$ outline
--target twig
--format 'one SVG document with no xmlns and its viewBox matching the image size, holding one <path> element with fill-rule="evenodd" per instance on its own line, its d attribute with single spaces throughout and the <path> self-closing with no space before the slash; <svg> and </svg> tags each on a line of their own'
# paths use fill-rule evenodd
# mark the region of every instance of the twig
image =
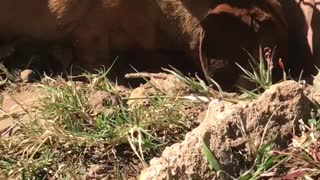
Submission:
<svg viewBox="0 0 320 180">
<path fill-rule="evenodd" d="M 125 78 L 130 79 L 143 78 L 147 78 L 151 79 L 149 78 L 165 79 L 168 77 L 168 74 L 164 73 L 151 73 L 143 72 L 139 72 L 137 73 L 129 73 L 125 75 Z"/>
</svg>

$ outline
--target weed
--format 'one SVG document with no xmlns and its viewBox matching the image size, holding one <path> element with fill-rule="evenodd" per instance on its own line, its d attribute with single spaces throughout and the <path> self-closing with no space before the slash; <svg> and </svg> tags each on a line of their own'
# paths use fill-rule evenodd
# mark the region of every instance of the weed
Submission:
<svg viewBox="0 0 320 180">
<path fill-rule="evenodd" d="M 237 63 L 236 64 L 244 73 L 243 77 L 249 81 L 255 84 L 256 88 L 252 90 L 247 90 L 243 88 L 238 86 L 241 92 L 248 95 L 248 98 L 255 98 L 259 97 L 261 93 L 268 89 L 273 83 L 272 78 L 272 71 L 274 66 L 273 63 L 275 48 L 272 50 L 268 47 L 266 48 L 262 51 L 261 45 L 259 48 L 259 61 L 256 61 L 254 57 L 248 52 L 247 53 L 249 56 L 249 64 L 251 68 L 251 71 L 246 69 Z M 285 71 L 285 68 L 281 58 L 280 58 L 278 62 L 281 69 L 282 69 L 283 75 L 283 79 L 285 80 L 287 79 Z"/>
</svg>

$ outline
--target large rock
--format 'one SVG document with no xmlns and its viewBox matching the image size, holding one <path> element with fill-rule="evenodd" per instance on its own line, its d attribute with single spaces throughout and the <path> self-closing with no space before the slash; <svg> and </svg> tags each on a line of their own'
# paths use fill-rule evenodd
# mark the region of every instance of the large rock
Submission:
<svg viewBox="0 0 320 180">
<path fill-rule="evenodd" d="M 287 147 L 288 143 L 291 139 L 293 129 L 297 128 L 298 123 L 297 120 L 307 118 L 310 113 L 310 104 L 308 99 L 303 93 L 304 87 L 298 83 L 293 81 L 288 81 L 273 86 L 268 90 L 258 99 L 254 101 L 235 104 L 215 100 L 210 103 L 206 116 L 202 124 L 191 132 L 187 134 L 185 139 L 182 143 L 178 143 L 166 148 L 161 157 L 150 160 L 150 167 L 143 171 L 140 179 L 166 179 L 170 173 L 174 179 L 211 179 L 215 177 L 215 173 L 209 169 L 208 164 L 203 151 L 203 140 L 209 144 L 210 148 L 217 158 L 221 165 L 221 168 L 228 173 L 235 176 L 239 175 L 240 171 L 251 167 L 254 160 L 253 151 L 258 149 L 260 142 L 266 142 L 270 140 L 270 136 L 275 136 L 275 149 L 283 149 Z M 262 138 L 264 130 L 265 132 L 264 138 Z"/>
</svg>

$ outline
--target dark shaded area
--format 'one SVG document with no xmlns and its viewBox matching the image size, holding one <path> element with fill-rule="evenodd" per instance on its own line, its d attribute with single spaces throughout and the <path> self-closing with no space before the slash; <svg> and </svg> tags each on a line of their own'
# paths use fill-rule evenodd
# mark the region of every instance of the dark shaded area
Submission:
<svg viewBox="0 0 320 180">
<path fill-rule="evenodd" d="M 67 52 L 72 59 L 72 47 L 70 44 L 62 42 L 36 41 L 38 40 L 26 40 L 22 39 L 15 40 L 8 42 L 1 42 L 1 45 L 5 45 L 13 43 L 13 53 L 1 59 L 1 62 L 10 70 L 18 70 L 31 69 L 35 71 L 38 75 L 45 73 L 49 75 L 52 74 L 52 75 L 61 74 L 66 69 L 62 68 L 65 66 L 60 62 L 67 61 L 67 59 L 57 59 L 57 54 L 54 50 L 56 47 Z"/>
<path fill-rule="evenodd" d="M 311 22 L 311 26 L 313 30 L 313 41 L 314 53 L 314 57 L 315 65 L 318 67 L 320 67 L 320 3 L 317 2 L 315 5 L 316 7 L 314 8 L 313 17 Z"/>
<path fill-rule="evenodd" d="M 276 50 L 273 65 L 273 81 L 276 82 L 282 79 L 282 71 L 278 63 L 279 57 L 283 59 L 286 72 L 294 79 L 298 79 L 303 71 L 302 76 L 308 83 L 312 83 L 312 79 L 311 75 L 315 75 L 317 72 L 314 65 L 320 66 L 320 15 L 319 11 L 315 9 L 312 20 L 314 54 L 312 54 L 307 41 L 307 34 L 306 23 L 304 15 L 298 4 L 293 1 L 282 1 L 283 9 L 288 25 L 288 30 L 281 22 L 280 17 L 274 14 L 272 9 L 265 4 L 257 1 L 228 1 L 227 3 L 234 7 L 250 9 L 250 4 L 261 8 L 272 15 L 274 19 L 265 21 L 259 22 L 259 30 L 256 32 L 235 17 L 227 14 L 214 15 L 210 15 L 201 23 L 207 32 L 204 41 L 204 50 L 207 57 L 208 69 L 212 78 L 219 83 L 224 89 L 233 91 L 238 89 L 233 86 L 239 78 L 241 71 L 234 63 L 235 62 L 250 70 L 248 63 L 249 55 L 242 49 L 246 49 L 254 58 L 258 59 L 258 46 L 274 48 L 272 47 L 276 46 Z"/>
<path fill-rule="evenodd" d="M 204 75 L 201 69 L 193 62 L 191 57 L 186 54 L 185 52 L 177 50 L 163 49 L 150 50 L 138 49 L 132 49 L 125 52 L 117 53 L 118 58 L 113 69 L 114 71 L 110 77 L 111 79 L 117 78 L 118 82 L 124 85 L 129 84 L 132 86 L 137 86 L 142 83 L 146 81 L 142 79 L 130 79 L 130 80 L 123 78 L 126 73 L 135 73 L 136 71 L 141 72 L 156 73 L 163 72 L 162 68 L 171 69 L 170 65 L 171 66 L 179 70 L 186 75 L 190 74 L 191 76 L 195 76 L 196 73 L 200 78 L 205 79 Z"/>
<path fill-rule="evenodd" d="M 24 40 L 14 44 L 14 52 L 9 56 L 2 59 L 1 60 L 10 71 L 18 70 L 31 69 L 36 72 L 36 79 L 40 79 L 43 74 L 51 75 L 54 76 L 61 75 L 66 78 L 69 75 L 77 76 L 84 72 L 84 70 L 94 73 L 98 72 L 94 69 L 89 69 L 77 62 L 77 58 L 75 55 L 74 49 L 70 43 L 71 42 L 53 42 L 30 40 Z M 147 50 L 138 47 L 134 49 L 126 49 L 122 50 L 118 49 L 113 49 L 111 54 L 114 60 L 114 64 L 108 76 L 113 81 L 117 81 L 120 85 L 135 87 L 146 81 L 143 79 L 124 79 L 125 74 L 130 73 L 141 72 L 158 73 L 163 71 L 162 68 L 166 68 L 171 69 L 172 66 L 180 70 L 186 75 L 190 74 L 194 76 L 197 72 L 197 75 L 204 79 L 204 75 L 199 67 L 195 65 L 191 58 L 181 51 L 168 49 L 159 49 Z M 87 80 L 84 78 L 78 77 L 73 80 Z M 2 41 L 0 45 L 5 45 L 11 43 Z M 103 65 L 93 65 L 102 70 Z M 106 71 L 109 67 L 105 67 Z"/>
<path fill-rule="evenodd" d="M 290 75 L 294 78 L 298 78 L 303 69 L 303 77 L 308 78 L 312 73 L 313 75 L 316 73 L 316 69 L 314 68 L 314 64 L 316 64 L 316 60 L 311 53 L 307 40 L 307 29 L 304 28 L 306 23 L 304 15 L 298 4 L 294 1 L 282 1 L 286 17 L 288 24 L 288 34 L 289 38 L 288 43 L 288 58 L 289 60 L 286 68 L 290 68 Z"/>
<path fill-rule="evenodd" d="M 242 14 L 243 8 L 249 11 L 260 11 L 251 7 L 245 6 L 241 3 L 237 4 L 232 2 L 232 7 L 239 13 L 231 14 L 229 8 L 221 9 L 224 13 L 215 14 L 211 14 L 201 23 L 207 33 L 203 41 L 203 48 L 207 59 L 209 75 L 222 86 L 223 89 L 227 91 L 235 91 L 239 90 L 235 85 L 243 87 L 247 89 L 252 89 L 256 87 L 248 81 L 239 80 L 244 73 L 235 63 L 237 63 L 247 70 L 251 70 L 251 66 L 249 64 L 250 54 L 258 63 L 259 59 L 259 45 L 263 50 L 266 46 L 272 49 L 276 47 L 273 60 L 273 80 L 276 82 L 282 79 L 282 70 L 278 65 L 278 61 L 280 56 L 284 62 L 287 58 L 287 32 L 286 27 L 281 24 L 277 18 L 267 18 L 263 20 L 256 19 L 252 16 L 248 16 L 246 13 Z M 246 21 L 245 18 L 249 18 L 251 22 Z M 258 7 L 254 3 L 252 7 Z"/>
<path fill-rule="evenodd" d="M 248 63 L 248 54 L 242 49 L 246 49 L 248 52 L 252 52 L 254 47 L 256 37 L 254 37 L 254 31 L 250 27 L 243 23 L 236 17 L 229 14 L 221 14 L 217 15 L 210 15 L 201 23 L 206 31 L 206 35 L 203 41 L 203 49 L 208 62 L 208 66 L 209 76 L 219 83 L 223 89 L 229 90 L 233 90 L 235 84 L 239 76 L 241 70 L 236 66 L 235 62 L 236 62 L 243 66 Z"/>
</svg>

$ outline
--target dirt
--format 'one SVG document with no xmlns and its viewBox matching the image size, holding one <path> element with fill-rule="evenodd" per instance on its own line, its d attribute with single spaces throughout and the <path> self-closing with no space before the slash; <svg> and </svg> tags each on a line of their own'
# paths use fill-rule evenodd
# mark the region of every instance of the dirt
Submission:
<svg viewBox="0 0 320 180">
<path fill-rule="evenodd" d="M 97 91 L 89 97 L 89 103 L 91 108 L 91 112 L 94 116 L 95 115 L 103 113 L 107 113 L 111 111 L 108 111 L 107 107 L 116 105 L 117 104 L 117 100 L 111 93 L 103 91 Z"/>
<path fill-rule="evenodd" d="M 35 92 L 33 88 L 23 88 L 23 91 L 16 93 L 18 92 L 2 92 L 1 95 L 1 100 L 2 98 L 1 104 L 0 111 L 1 109 L 0 122 L 0 135 L 4 133 L 7 129 L 16 123 L 18 123 L 12 117 L 19 117 L 26 115 L 28 110 L 32 109 L 32 107 L 37 100 L 38 96 L 37 92 Z"/>
<path fill-rule="evenodd" d="M 304 94 L 304 86 L 291 80 L 271 87 L 258 99 L 254 101 L 235 104 L 214 100 L 210 103 L 203 121 L 199 126 L 185 136 L 185 140 L 181 143 L 177 143 L 165 149 L 161 157 L 156 157 L 150 161 L 150 167 L 143 171 L 141 179 L 165 179 L 170 175 L 172 179 L 209 179 L 216 178 L 214 171 L 210 171 L 208 163 L 203 154 L 203 141 L 207 143 L 214 154 L 220 163 L 222 170 L 236 178 L 240 173 L 250 169 L 253 165 L 254 159 L 254 150 L 274 137 L 275 146 L 275 150 L 282 150 L 288 147 L 289 142 L 294 134 L 298 134 L 298 120 L 302 119 L 306 120 L 310 115 L 311 108 L 309 99 Z"/>
</svg>

